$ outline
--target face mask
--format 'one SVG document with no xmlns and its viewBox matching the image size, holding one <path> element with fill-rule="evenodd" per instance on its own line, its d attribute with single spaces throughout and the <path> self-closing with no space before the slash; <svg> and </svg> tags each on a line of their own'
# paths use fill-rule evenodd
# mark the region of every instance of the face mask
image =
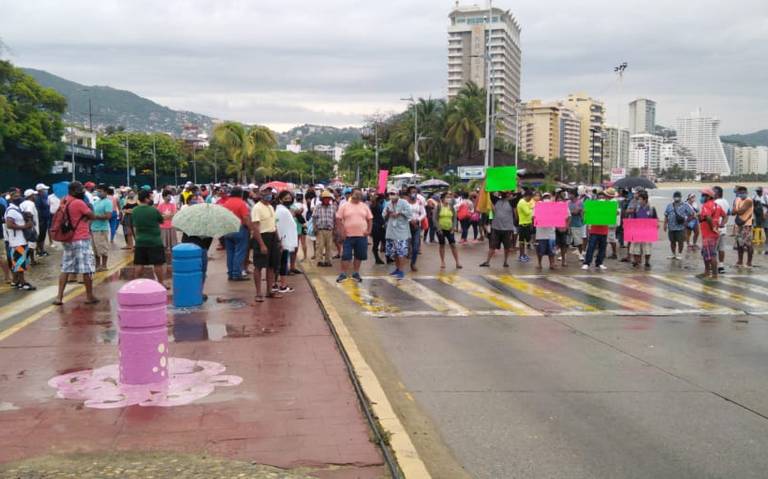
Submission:
<svg viewBox="0 0 768 479">
<path fill-rule="evenodd" d="M 24 199 L 20 197 L 12 200 L 12 203 L 17 206 L 19 206 L 22 204 L 23 200 Z"/>
<path fill-rule="evenodd" d="M 742 193 L 738 194 L 738 196 L 740 199 L 745 199 L 747 198 L 747 194 Z"/>
<path fill-rule="evenodd" d="M 701 196 L 700 198 L 700 202 L 703 203 L 705 203 L 708 199 L 708 197 L 706 196 Z"/>
<path fill-rule="evenodd" d="M 83 191 L 77 191 L 79 192 L 75 192 L 72 196 L 76 198 L 81 199 L 85 198 L 85 192 Z"/>
<path fill-rule="evenodd" d="M 293 203 L 293 201 L 291 200 L 285 200 L 281 203 L 285 206 L 288 207 L 292 205 Z"/>
<path fill-rule="evenodd" d="M 273 198 L 273 195 L 271 194 L 267 194 L 262 196 L 262 199 L 267 202 L 271 202 Z"/>
<path fill-rule="evenodd" d="M 410 195 L 410 198 L 414 200 L 417 198 L 417 194 L 414 193 Z"/>
<path fill-rule="evenodd" d="M 675 197 L 674 199 L 674 203 L 679 203 L 683 200 L 679 197 Z"/>
</svg>

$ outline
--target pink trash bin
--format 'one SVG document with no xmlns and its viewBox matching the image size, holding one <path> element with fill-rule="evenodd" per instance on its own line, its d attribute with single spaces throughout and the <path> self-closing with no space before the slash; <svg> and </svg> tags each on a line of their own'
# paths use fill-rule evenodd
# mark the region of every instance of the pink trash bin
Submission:
<svg viewBox="0 0 768 479">
<path fill-rule="evenodd" d="M 167 291 L 164 286 L 154 280 L 138 279 L 125 284 L 118 292 L 119 346 L 119 361 L 120 383 L 128 385 L 159 384 L 168 383 L 168 362 L 169 358 L 167 325 Z"/>
</svg>

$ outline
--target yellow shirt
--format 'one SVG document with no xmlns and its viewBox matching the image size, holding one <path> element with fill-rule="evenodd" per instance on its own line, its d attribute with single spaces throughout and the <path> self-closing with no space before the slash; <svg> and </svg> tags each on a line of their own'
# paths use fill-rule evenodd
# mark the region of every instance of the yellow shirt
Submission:
<svg viewBox="0 0 768 479">
<path fill-rule="evenodd" d="M 522 198 L 517 205 L 517 211 L 520 225 L 528 225 L 532 224 L 533 209 L 534 209 L 535 202 L 532 198 L 528 203 Z"/>
<path fill-rule="evenodd" d="M 251 212 L 251 218 L 254 223 L 259 222 L 260 233 L 271 233 L 276 232 L 276 218 L 274 209 L 271 205 L 267 205 L 260 201 L 253 208 Z"/>
</svg>

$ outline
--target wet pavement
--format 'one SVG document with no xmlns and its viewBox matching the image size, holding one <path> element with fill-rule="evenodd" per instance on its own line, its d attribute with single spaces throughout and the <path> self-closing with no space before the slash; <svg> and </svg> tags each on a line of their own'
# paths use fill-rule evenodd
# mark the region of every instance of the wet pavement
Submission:
<svg viewBox="0 0 768 479">
<path fill-rule="evenodd" d="M 688 252 L 683 262 L 666 261 L 666 243 L 655 246 L 651 272 L 638 271 L 623 263 L 609 259 L 607 272 L 582 272 L 574 255 L 568 256 L 571 266 L 553 273 L 537 271 L 532 263 L 503 268 L 497 255 L 490 270 L 476 267 L 484 258 L 484 243 L 459 247 L 464 270 L 440 270 L 435 245 L 426 245 L 419 259 L 419 272 L 398 283 L 386 276 L 387 268 L 366 263 L 362 286 L 349 281 L 337 286 L 328 270 L 313 270 L 311 278 L 327 285 L 333 301 L 375 372 L 434 477 L 514 478 L 643 478 L 764 477 L 768 461 L 768 377 L 764 372 L 768 354 L 768 277 L 763 272 L 768 265 L 761 256 L 752 271 L 732 268 L 736 252 L 727 251 L 728 273 L 718 283 L 697 278 L 702 269 L 699 252 Z"/>
<path fill-rule="evenodd" d="M 320 309 L 303 275 L 290 278 L 296 292 L 281 299 L 258 304 L 253 301 L 253 282 L 234 283 L 225 281 L 224 261 L 220 252 L 214 253 L 205 290 L 210 300 L 200 309 L 175 309 L 169 306 L 168 326 L 171 356 L 224 364 L 227 373 L 243 378 L 240 385 L 219 389 L 187 406 L 165 407 L 131 407 L 99 410 L 83 406 L 82 401 L 57 399 L 48 381 L 55 376 L 117 363 L 115 294 L 131 274 L 130 268 L 121 268 L 97 287 L 96 294 L 105 300 L 94 306 L 85 305 L 82 294 L 0 341 L 0 463 L 54 454 L 160 451 L 235 460 L 293 470 L 314 477 L 386 477 L 382 455 L 373 443 L 345 366 Z M 287 474 L 267 477 L 296 477 Z"/>
</svg>

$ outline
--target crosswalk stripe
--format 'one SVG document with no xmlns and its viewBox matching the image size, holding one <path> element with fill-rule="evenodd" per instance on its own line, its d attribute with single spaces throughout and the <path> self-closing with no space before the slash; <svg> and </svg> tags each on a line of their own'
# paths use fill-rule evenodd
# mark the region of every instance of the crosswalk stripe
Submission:
<svg viewBox="0 0 768 479">
<path fill-rule="evenodd" d="M 768 303 L 761 301 L 752 299 L 740 294 L 726 291 L 722 291 L 697 281 L 691 281 L 658 275 L 650 275 L 655 279 L 683 288 L 734 302 L 748 307 L 754 309 L 762 309 L 768 307 Z"/>
<path fill-rule="evenodd" d="M 487 288 L 478 285 L 456 275 L 438 275 L 436 278 L 446 284 L 456 287 L 469 294 L 484 300 L 503 310 L 508 311 L 520 316 L 540 316 L 544 314 L 520 302 L 505 297 Z"/>
<path fill-rule="evenodd" d="M 366 283 L 358 283 L 351 281 L 344 281 L 340 286 L 351 300 L 366 310 L 374 314 L 382 315 L 400 312 L 400 309 L 395 306 L 389 304 L 372 294 Z M 334 279 L 329 277 L 327 281 L 332 282 Z"/>
<path fill-rule="evenodd" d="M 437 311 L 449 315 L 466 316 L 470 314 L 469 310 L 459 304 L 444 297 L 428 288 L 424 285 L 410 279 L 398 280 L 395 278 L 389 277 L 385 280 L 390 284 L 402 291 L 425 303 Z"/>
<path fill-rule="evenodd" d="M 654 296 L 666 298 L 680 304 L 691 307 L 695 310 L 704 310 L 710 312 L 716 312 L 725 314 L 730 313 L 737 312 L 736 310 L 722 306 L 691 296 L 676 292 L 669 288 L 663 289 L 661 284 L 655 283 L 647 283 L 641 282 L 629 277 L 615 277 L 603 276 L 602 279 L 618 285 L 622 285 L 643 291 L 645 291 Z"/>
<path fill-rule="evenodd" d="M 768 296 L 768 288 L 761 286 L 751 282 L 740 282 L 733 277 L 720 276 L 718 279 L 719 282 L 728 285 L 745 289 L 763 295 Z"/>
<path fill-rule="evenodd" d="M 625 295 L 594 286 L 578 280 L 574 281 L 572 278 L 556 276 L 547 277 L 547 279 L 566 287 L 571 288 L 596 297 L 601 298 L 619 305 L 636 311 L 655 312 L 663 311 L 656 307 L 650 303 L 632 298 Z"/>
<path fill-rule="evenodd" d="M 505 286 L 515 289 L 523 293 L 545 300 L 555 303 L 565 309 L 586 312 L 596 312 L 600 310 L 594 306 L 580 302 L 571 298 L 532 284 L 509 275 L 502 275 L 492 278 L 496 279 Z"/>
</svg>

